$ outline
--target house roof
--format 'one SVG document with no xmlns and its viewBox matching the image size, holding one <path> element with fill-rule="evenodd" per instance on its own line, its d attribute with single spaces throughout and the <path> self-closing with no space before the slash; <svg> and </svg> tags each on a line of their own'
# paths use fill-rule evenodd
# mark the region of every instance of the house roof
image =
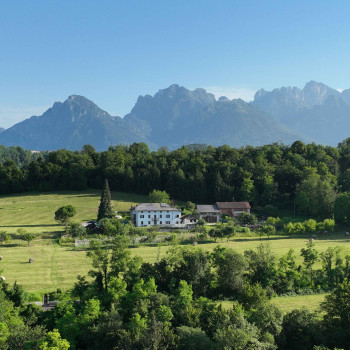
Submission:
<svg viewBox="0 0 350 350">
<path fill-rule="evenodd" d="M 217 212 L 219 213 L 220 211 L 216 205 L 196 205 L 197 212 L 200 213 L 213 212 Z"/>
<path fill-rule="evenodd" d="M 217 205 L 219 209 L 250 209 L 251 207 L 249 203 L 250 202 L 216 202 L 216 206 Z"/>
<path fill-rule="evenodd" d="M 182 219 L 188 219 L 192 218 L 193 219 L 198 219 L 196 217 L 190 214 L 186 214 L 188 215 L 182 216 Z"/>
<path fill-rule="evenodd" d="M 179 209 L 172 206 L 166 203 L 142 203 L 133 208 L 136 211 L 180 211 Z"/>
</svg>

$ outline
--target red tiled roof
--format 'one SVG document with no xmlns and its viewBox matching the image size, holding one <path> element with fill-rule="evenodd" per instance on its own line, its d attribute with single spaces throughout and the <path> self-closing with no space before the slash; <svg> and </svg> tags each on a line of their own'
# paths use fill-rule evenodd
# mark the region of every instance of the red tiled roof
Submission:
<svg viewBox="0 0 350 350">
<path fill-rule="evenodd" d="M 250 202 L 216 202 L 217 207 L 221 210 L 222 209 L 250 209 L 251 207 L 249 203 Z"/>
</svg>

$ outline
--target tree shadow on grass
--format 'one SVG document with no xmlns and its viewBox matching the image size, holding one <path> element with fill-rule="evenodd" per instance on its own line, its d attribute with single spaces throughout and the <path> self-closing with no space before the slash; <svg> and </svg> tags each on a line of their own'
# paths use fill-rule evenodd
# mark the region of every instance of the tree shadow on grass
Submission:
<svg viewBox="0 0 350 350">
<path fill-rule="evenodd" d="M 0 249 L 3 248 L 7 248 L 20 247 L 24 247 L 24 245 L 17 243 L 7 243 L 5 244 L 1 246 L 0 245 Z"/>
</svg>

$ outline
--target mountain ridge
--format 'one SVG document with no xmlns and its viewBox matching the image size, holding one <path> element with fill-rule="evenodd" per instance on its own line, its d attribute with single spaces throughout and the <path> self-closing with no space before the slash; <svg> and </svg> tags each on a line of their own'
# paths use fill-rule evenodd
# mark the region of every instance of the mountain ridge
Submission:
<svg viewBox="0 0 350 350">
<path fill-rule="evenodd" d="M 139 96 L 132 110 L 122 118 L 118 116 L 112 116 L 90 100 L 81 95 L 70 95 L 64 102 L 57 102 L 40 116 L 33 116 L 0 133 L 0 143 L 9 146 L 18 145 L 28 149 L 51 150 L 62 148 L 78 150 L 85 144 L 90 144 L 100 151 L 117 144 L 130 144 L 134 142 L 145 142 L 153 149 L 166 146 L 172 149 L 188 144 L 209 144 L 216 146 L 227 144 L 234 147 L 250 145 L 257 146 L 275 142 L 291 143 L 299 139 L 309 142 L 316 141 L 328 144 L 340 142 L 347 129 L 331 123 L 336 119 L 338 124 L 350 121 L 350 89 L 340 92 L 316 81 L 310 81 L 301 89 L 294 87 L 283 87 L 269 91 L 262 89 L 257 91 L 253 101 L 248 103 L 240 99 L 229 99 L 224 96 L 216 99 L 214 95 L 201 88 L 190 90 L 177 84 L 172 84 L 167 88 L 159 90 L 154 96 L 149 95 Z M 335 110 L 336 116 L 330 114 Z"/>
<path fill-rule="evenodd" d="M 276 120 L 299 133 L 304 132 L 311 139 L 323 144 L 335 145 L 348 136 L 348 131 L 350 127 L 350 88 L 341 92 L 322 83 L 311 81 L 302 89 L 294 87 L 282 87 L 271 91 L 259 90 L 255 95 L 254 99 L 251 103 L 269 114 Z"/>
</svg>

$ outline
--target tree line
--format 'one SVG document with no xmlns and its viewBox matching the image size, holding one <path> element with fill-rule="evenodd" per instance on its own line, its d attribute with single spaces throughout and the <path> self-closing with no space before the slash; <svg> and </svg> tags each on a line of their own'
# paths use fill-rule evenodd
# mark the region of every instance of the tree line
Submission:
<svg viewBox="0 0 350 350">
<path fill-rule="evenodd" d="M 217 201 L 250 201 L 255 209 L 270 212 L 277 208 L 291 210 L 295 207 L 298 214 L 321 219 L 333 217 L 340 223 L 349 223 L 350 215 L 350 138 L 342 142 L 336 147 L 308 144 L 298 141 L 289 146 L 277 143 L 259 147 L 246 146 L 238 149 L 225 146 L 215 148 L 210 146 L 199 149 L 184 146 L 171 152 L 164 147 L 152 153 L 144 143 L 136 143 L 129 146 L 119 145 L 99 153 L 90 145 L 84 146 L 81 151 L 72 152 L 63 149 L 46 154 L 20 166 L 11 159 L 0 164 L 0 194 L 28 191 L 81 190 L 89 188 L 101 188 L 106 178 L 112 190 L 148 194 L 154 189 L 165 190 L 175 200 L 191 201 L 197 203 L 213 203 Z"/>
</svg>

